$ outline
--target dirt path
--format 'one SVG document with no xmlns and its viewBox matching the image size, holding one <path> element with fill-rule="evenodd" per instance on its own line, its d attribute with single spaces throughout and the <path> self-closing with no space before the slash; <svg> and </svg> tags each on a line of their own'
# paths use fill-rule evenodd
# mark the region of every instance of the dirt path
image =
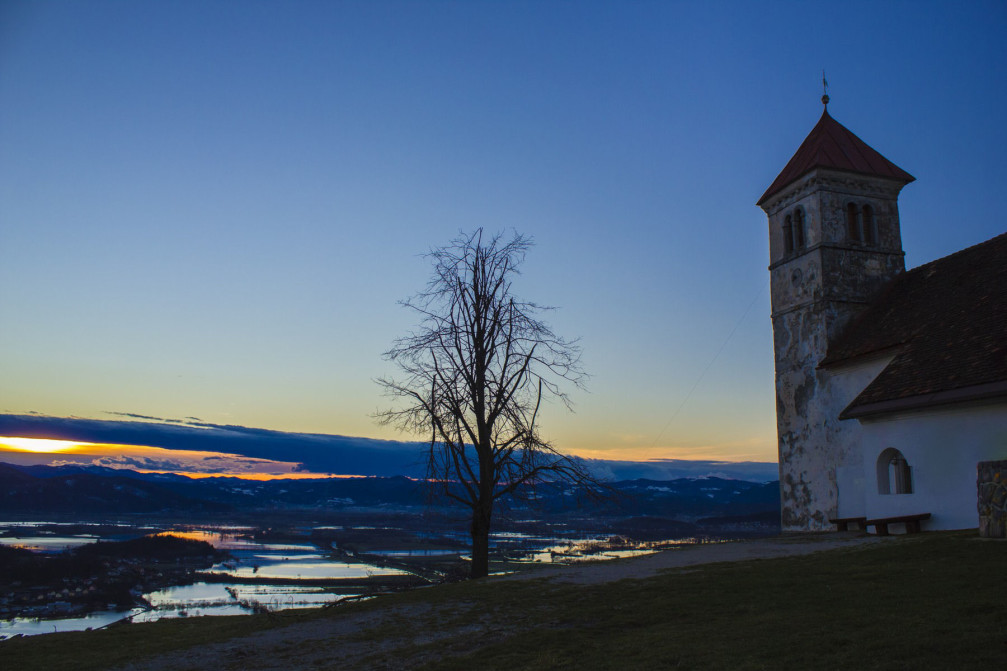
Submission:
<svg viewBox="0 0 1007 671">
<path fill-rule="evenodd" d="M 513 579 L 546 578 L 553 582 L 584 584 L 598 584 L 629 578 L 644 578 L 652 576 L 661 570 L 679 568 L 708 563 L 738 561 L 810 554 L 814 552 L 881 542 L 889 538 L 850 533 L 831 533 L 820 535 L 781 537 L 696 545 L 684 545 L 679 548 L 630 559 L 551 567 L 532 572 L 499 577 L 495 579 Z"/>
<path fill-rule="evenodd" d="M 519 624 L 511 623 L 503 627 L 488 614 L 468 613 L 463 617 L 453 617 L 451 621 L 465 624 L 449 625 L 429 604 L 405 604 L 360 611 L 348 609 L 342 618 L 338 615 L 159 656 L 123 667 L 118 671 L 179 671 L 221 669 L 296 671 L 311 669 L 411 669 L 435 660 L 416 648 L 427 643 L 448 640 L 453 651 L 459 654 L 473 651 L 472 640 L 483 646 L 505 639 L 521 629 Z M 489 578 L 498 581 L 540 579 L 558 583 L 594 584 L 650 577 L 663 570 L 713 563 L 802 555 L 820 551 L 885 542 L 892 539 L 852 534 L 830 534 L 818 536 L 785 537 L 688 546 L 642 557 L 579 565 L 551 567 L 541 570 Z M 450 604 L 455 611 L 466 609 L 467 603 Z M 383 630 L 380 636 L 369 634 L 376 629 Z"/>
</svg>

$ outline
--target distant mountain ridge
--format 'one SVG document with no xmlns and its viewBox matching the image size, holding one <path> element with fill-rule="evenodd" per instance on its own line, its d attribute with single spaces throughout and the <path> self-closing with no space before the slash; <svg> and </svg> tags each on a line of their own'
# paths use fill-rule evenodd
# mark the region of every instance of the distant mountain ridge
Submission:
<svg viewBox="0 0 1007 671">
<path fill-rule="evenodd" d="M 16 466 L 0 463 L 0 513 L 35 514 L 221 513 L 266 510 L 321 509 L 328 510 L 374 508 L 389 510 L 427 506 L 428 502 L 426 483 L 401 476 L 258 481 L 233 478 L 193 478 L 171 474 L 149 474 L 110 468 L 73 466 Z M 667 481 L 640 479 L 610 483 L 618 495 L 599 503 L 587 503 L 574 488 L 560 483 L 538 487 L 534 504 L 514 500 L 508 504 L 511 511 L 534 509 L 551 515 L 576 512 L 623 516 L 659 516 L 689 519 L 754 515 L 779 511 L 778 484 L 717 478 L 685 478 Z"/>
<path fill-rule="evenodd" d="M 204 513 L 226 511 L 228 507 L 212 501 L 188 496 L 176 488 L 128 476 L 126 472 L 102 469 L 113 473 L 92 473 L 78 467 L 20 467 L 0 462 L 0 513 L 55 513 L 102 514 L 125 513 L 199 512 Z"/>
</svg>

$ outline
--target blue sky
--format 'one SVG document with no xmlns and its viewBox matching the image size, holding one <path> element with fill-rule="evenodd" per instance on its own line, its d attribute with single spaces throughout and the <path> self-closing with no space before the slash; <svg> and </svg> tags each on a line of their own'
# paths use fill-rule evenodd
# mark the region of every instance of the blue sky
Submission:
<svg viewBox="0 0 1007 671">
<path fill-rule="evenodd" d="M 13 2 L 0 7 L 0 412 L 100 418 L 119 412 L 302 432 L 407 439 L 370 419 L 386 403 L 372 379 L 390 372 L 380 354 L 415 321 L 397 302 L 423 287 L 430 266 L 419 254 L 477 226 L 526 233 L 537 243 L 515 288 L 521 296 L 560 308 L 549 319 L 561 335 L 581 338 L 590 391 L 573 393 L 577 414 L 549 407 L 542 428 L 562 450 L 604 458 L 776 459 L 766 221 L 755 202 L 819 119 L 822 68 L 828 73 L 831 115 L 916 178 L 899 199 L 907 266 L 919 265 L 1005 231 L 1007 7 L 1003 2 L 610 2 Z"/>
</svg>

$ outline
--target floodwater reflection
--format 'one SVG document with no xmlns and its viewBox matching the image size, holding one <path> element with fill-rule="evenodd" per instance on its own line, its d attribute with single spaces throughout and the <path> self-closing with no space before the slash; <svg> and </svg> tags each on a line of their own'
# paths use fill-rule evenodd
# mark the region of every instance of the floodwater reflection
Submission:
<svg viewBox="0 0 1007 671">
<path fill-rule="evenodd" d="M 349 563 L 327 559 L 314 544 L 284 543 L 265 543 L 246 538 L 240 538 L 219 533 L 199 532 L 199 538 L 231 554 L 229 559 L 199 573 L 206 575 L 229 576 L 234 578 L 264 580 L 328 580 L 369 578 L 373 576 L 406 575 L 404 571 L 361 563 Z M 184 535 L 189 538 L 196 536 L 194 531 Z"/>
<path fill-rule="evenodd" d="M 46 535 L 38 536 L 12 536 L 0 537 L 0 544 L 12 547 L 44 553 L 56 553 L 97 542 L 98 536 L 81 534 L 73 536 L 50 536 Z"/>
<path fill-rule="evenodd" d="M 8 620 L 0 620 L 0 641 L 9 638 L 19 635 L 27 636 L 59 632 L 80 631 L 100 628 L 140 613 L 143 609 L 135 608 L 128 611 L 113 610 L 94 612 L 81 617 L 52 619 L 24 618 L 15 618 Z"/>
<path fill-rule="evenodd" d="M 267 580 L 271 579 L 292 580 L 318 580 L 364 578 L 375 576 L 406 575 L 403 570 L 375 566 L 370 564 L 327 561 L 312 562 L 301 561 L 296 557 L 278 557 L 260 556 L 246 559 L 240 557 L 217 565 L 200 573 L 206 575 L 223 575 L 239 578 Z"/>
<path fill-rule="evenodd" d="M 196 574 L 196 583 L 156 590 L 141 595 L 150 607 L 95 612 L 76 617 L 17 617 L 0 621 L 0 640 L 15 636 L 98 629 L 119 621 L 150 622 L 160 619 L 209 615 L 240 615 L 297 608 L 321 607 L 352 596 L 359 598 L 358 591 L 345 592 L 312 584 L 296 584 L 298 580 L 308 582 L 347 579 L 365 579 L 376 576 L 408 575 L 405 571 L 359 562 L 349 563 L 328 557 L 323 548 L 308 542 L 263 542 L 250 536 L 257 529 L 249 526 L 235 527 L 177 527 L 160 533 L 207 542 L 229 554 L 230 558 Z M 32 550 L 37 553 L 52 553 L 98 541 L 101 534 L 58 535 L 49 530 L 43 530 L 32 536 L 25 530 L 51 526 L 45 522 L 29 523 L 20 522 L 0 529 L 0 543 Z M 122 529 L 115 529 L 115 536 L 136 537 L 135 533 L 122 535 Z M 244 582 L 227 582 L 227 576 Z M 144 527 L 131 527 L 135 531 L 143 531 Z M 284 584 L 269 584 L 282 580 Z"/>
<path fill-rule="evenodd" d="M 400 566 L 413 566 L 407 562 L 411 557 L 418 564 L 436 564 L 439 558 L 462 557 L 467 536 L 461 532 L 417 532 L 414 536 L 431 541 L 425 544 L 400 546 L 393 542 L 359 552 L 357 557 L 344 549 L 340 557 L 328 553 L 330 547 L 339 550 L 331 536 L 319 535 L 314 543 L 288 533 L 287 538 L 253 526 L 180 526 L 169 524 L 155 527 L 114 523 L 63 525 L 38 522 L 0 523 L 0 543 L 31 548 L 35 552 L 51 552 L 96 541 L 135 537 L 153 531 L 206 542 L 228 553 L 229 558 L 195 574 L 193 584 L 161 588 L 141 595 L 149 607 L 96 612 L 72 618 L 16 618 L 0 621 L 0 640 L 17 635 L 29 635 L 101 628 L 117 621 L 148 622 L 166 618 L 246 614 L 287 609 L 318 607 L 359 595 L 369 577 L 409 575 L 409 571 L 377 565 L 401 560 Z M 702 542 L 694 537 L 640 543 L 620 536 L 550 533 L 547 528 L 536 533 L 500 531 L 491 535 L 491 546 L 496 555 L 517 562 L 565 563 L 635 556 Z M 373 528 L 378 539 L 386 527 Z M 375 555 L 373 564 L 367 562 L 367 555 Z M 351 527 L 356 532 L 365 527 Z"/>
<path fill-rule="evenodd" d="M 403 570 L 380 567 L 364 563 L 350 563 L 327 560 L 316 545 L 308 543 L 279 543 L 261 542 L 247 537 L 239 536 L 235 532 L 249 532 L 251 528 L 233 528 L 229 530 L 190 529 L 182 531 L 174 530 L 163 533 L 190 539 L 208 542 L 216 548 L 227 551 L 231 558 L 199 573 L 206 575 L 228 576 L 242 579 L 273 580 L 329 580 L 366 578 L 376 576 L 407 575 Z"/>
<path fill-rule="evenodd" d="M 132 622 L 150 622 L 165 618 L 211 615 L 233 615 L 298 608 L 320 607 L 343 599 L 351 595 L 329 592 L 317 587 L 290 585 L 267 585 L 212 583 L 198 582 L 191 585 L 167 588 L 143 595 L 153 608 L 131 617 Z"/>
</svg>

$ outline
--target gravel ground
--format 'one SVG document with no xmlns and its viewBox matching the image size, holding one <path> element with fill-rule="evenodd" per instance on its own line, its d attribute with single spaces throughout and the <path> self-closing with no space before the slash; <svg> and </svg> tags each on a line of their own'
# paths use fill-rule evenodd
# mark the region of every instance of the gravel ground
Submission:
<svg viewBox="0 0 1007 671">
<path fill-rule="evenodd" d="M 415 647 L 431 642 L 448 640 L 453 654 L 462 654 L 506 638 L 522 628 L 518 622 L 502 627 L 485 614 L 471 614 L 463 618 L 452 618 L 460 625 L 431 627 L 427 623 L 438 615 L 429 604 L 389 605 L 360 612 L 346 610 L 346 616 L 326 618 L 159 656 L 123 667 L 118 671 L 178 671 L 224 669 L 293 671 L 324 669 L 411 669 L 435 660 Z M 892 539 L 851 533 L 828 534 L 693 545 L 636 558 L 546 568 L 541 570 L 488 578 L 492 580 L 544 579 L 548 581 L 587 585 L 653 576 L 660 571 L 703 564 L 802 555 L 820 551 L 884 542 Z M 381 636 L 368 636 L 368 632 L 376 627 L 385 630 Z M 451 604 L 464 611 L 466 603 Z"/>
</svg>

